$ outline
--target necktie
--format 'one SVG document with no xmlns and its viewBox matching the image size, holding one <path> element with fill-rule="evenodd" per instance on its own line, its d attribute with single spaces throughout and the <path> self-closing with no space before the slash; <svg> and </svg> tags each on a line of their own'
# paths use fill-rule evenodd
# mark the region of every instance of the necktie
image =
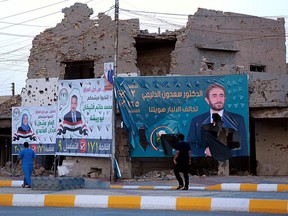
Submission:
<svg viewBox="0 0 288 216">
<path fill-rule="evenodd" d="M 73 116 L 73 123 L 77 122 L 76 121 L 76 116 L 75 112 L 71 113 L 73 114 L 72 118 Z"/>
</svg>

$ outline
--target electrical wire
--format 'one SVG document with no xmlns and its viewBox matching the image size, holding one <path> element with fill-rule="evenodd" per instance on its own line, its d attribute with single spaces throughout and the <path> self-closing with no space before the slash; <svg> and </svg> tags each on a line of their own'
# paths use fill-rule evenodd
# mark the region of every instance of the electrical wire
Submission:
<svg viewBox="0 0 288 216">
<path fill-rule="evenodd" d="M 1 20 L 17 16 L 29 13 L 43 9 L 45 9 L 49 7 L 54 6 L 58 4 L 60 4 L 65 2 L 68 0 L 66 0 L 52 4 L 41 7 L 26 11 L 20 13 L 14 14 L 4 17 L 0 17 L 0 21 Z"/>
<path fill-rule="evenodd" d="M 160 27 L 167 26 L 167 28 L 179 28 L 185 26 L 185 23 L 181 24 L 184 19 L 182 18 L 187 16 L 186 23 L 189 15 L 185 14 L 179 14 L 163 13 L 147 11 L 136 10 L 136 11 L 124 9 L 118 9 L 125 12 L 127 16 L 135 17 L 139 18 L 140 16 L 145 22 L 140 22 L 141 25 L 145 25 L 149 27 Z M 21 62 L 21 59 L 15 59 L 4 57 L 2 56 L 7 55 L 12 55 L 19 51 L 24 50 L 29 47 L 31 47 L 31 41 L 29 45 L 25 46 L 6 52 L 0 53 L 0 63 L 3 58 L 3 62 L 8 61 L 14 60 L 16 62 Z M 39 20 L 43 18 L 54 14 L 53 12 L 52 14 L 47 14 L 43 16 L 17 23 L 5 23 L 10 25 L 1 29 L 3 29 L 15 26 L 26 26 L 30 25 L 26 23 L 36 20 Z M 252 37 L 246 40 L 276 37 L 283 37 L 283 33 L 279 34 L 269 35 L 266 36 Z M 64 43 L 68 43 L 74 40 L 77 40 L 77 38 L 89 33 L 93 29 L 89 29 L 81 34 L 70 38 Z M 9 35 L 11 33 L 0 33 L 4 35 L 22 38 L 29 37 L 29 35 L 13 34 Z M 224 35 L 237 36 L 237 33 L 221 32 L 220 35 Z M 9 17 L 17 16 L 26 13 L 31 12 L 38 9 L 34 9 L 25 12 L 8 16 Z M 109 25 L 111 26 L 107 26 L 106 30 L 112 29 L 116 28 L 114 24 Z M 197 29 L 197 28 L 193 30 L 209 33 L 209 30 Z M 228 31 L 232 31 L 239 30 L 235 28 L 231 29 L 227 28 L 222 30 Z M 112 6 L 109 10 L 104 12 L 108 14 L 115 8 Z M 58 33 L 62 34 L 71 29 L 72 27 L 64 30 Z M 29 56 L 25 56 L 22 60 L 27 62 Z M 8 18 L 7 17 L 2 17 L 0 20 Z M 41 51 L 35 54 L 41 55 Z M 242 32 L 244 31 L 244 29 L 238 29 Z M 92 19 L 97 16 L 91 16 Z M 234 39 L 229 42 L 235 41 Z M 38 27 L 36 24 L 34 27 Z M 246 29 L 245 29 L 245 31 L 250 31 Z M 247 18 L 246 14 L 244 17 Z M 0 22 L 1 23 L 5 24 L 4 22 Z M 58 10 L 55 14 L 59 12 Z M 4 48 L 6 46 L 3 44 Z M 287 37 L 287 34 L 284 35 Z M 114 53 L 108 54 L 110 55 Z M 60 4 L 60 2 L 57 3 Z M 33 25 L 30 26 L 33 27 Z"/>
<path fill-rule="evenodd" d="M 32 41 L 29 41 L 29 45 L 16 49 L 1 53 L 0 56 L 0 62 L 6 62 L 10 61 L 17 62 L 15 61 L 22 62 L 27 65 L 26 67 L 26 68 L 29 66 L 27 64 L 28 60 L 29 52 L 27 57 L 26 55 L 24 58 L 25 59 L 9 59 L 6 57 L 3 56 L 6 55 L 11 55 L 16 52 L 19 53 L 20 50 L 21 52 L 21 49 L 26 49 L 32 45 L 31 42 Z M 34 25 L 24 24 L 33 20 L 38 20 L 44 17 L 50 16 L 51 14 L 52 13 L 39 17 L 35 18 L 17 23 L 7 22 L 0 22 L 0 23 L 5 24 L 12 24 L 9 26 L 7 26 L 3 28 L 0 29 L 2 29 L 10 27 L 19 26 L 23 26 L 40 27 L 40 25 Z M 32 35 L 25 35 L 6 33 L 2 32 L 2 35 L 10 36 L 14 36 L 19 38 L 30 37 L 36 37 Z M 34 11 L 48 7 L 49 6 L 44 6 L 46 7 L 43 7 L 27 11 L 22 13 L 14 14 L 10 16 L 9 17 L 11 17 L 26 13 Z M 0 44 L 4 42 L 3 47 L 7 47 L 7 43 L 2 40 Z M 84 3 L 92 2 L 94 0 L 89 0 Z M 7 17 L 2 17 L 0 19 L 4 19 L 9 18 Z M 67 0 L 65 1 L 59 2 L 57 3 L 67 2 Z M 10 43 L 10 44 L 11 46 L 16 44 Z M 56 13 L 60 13 L 61 12 L 60 10 Z M 1 59 L 5 59 L 6 60 L 1 60 Z M 22 72 L 24 71 L 21 68 Z M 17 43 L 19 43 L 18 40 Z M 7 63 L 4 64 L 7 65 Z M 16 77 L 14 76 L 13 76 L 14 78 Z M 56 4 L 51 4 L 54 5 Z M 53 13 L 54 14 L 57 12 Z"/>
</svg>

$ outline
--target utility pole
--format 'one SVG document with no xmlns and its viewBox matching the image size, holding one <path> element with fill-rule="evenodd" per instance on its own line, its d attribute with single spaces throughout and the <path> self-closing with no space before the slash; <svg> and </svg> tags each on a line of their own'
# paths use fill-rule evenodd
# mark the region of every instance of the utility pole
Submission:
<svg viewBox="0 0 288 216">
<path fill-rule="evenodd" d="M 114 56 L 114 76 L 117 76 L 118 62 L 118 42 L 119 26 L 119 0 L 115 0 L 115 38 L 114 43 L 115 41 L 114 48 L 115 53 Z"/>
<path fill-rule="evenodd" d="M 115 118 L 116 112 L 115 96 L 114 89 L 114 84 L 113 84 L 112 103 L 112 143 L 111 162 L 111 175 L 110 179 L 111 181 L 113 180 L 114 182 L 115 172 L 115 164 L 114 164 L 116 159 L 115 157 L 116 147 L 116 143 L 115 139 L 116 135 L 115 131 L 116 129 L 115 123 L 116 117 Z M 117 75 L 118 65 L 118 43 L 119 23 L 119 0 L 115 0 L 115 16 L 114 14 L 115 26 L 114 45 L 114 77 L 118 76 Z"/>
<path fill-rule="evenodd" d="M 15 96 L 15 83 L 13 81 L 12 86 L 12 96 Z"/>
</svg>

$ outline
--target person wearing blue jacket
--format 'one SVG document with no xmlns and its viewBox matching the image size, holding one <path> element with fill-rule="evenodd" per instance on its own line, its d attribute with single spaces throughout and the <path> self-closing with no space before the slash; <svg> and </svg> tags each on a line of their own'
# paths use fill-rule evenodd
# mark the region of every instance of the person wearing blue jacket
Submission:
<svg viewBox="0 0 288 216">
<path fill-rule="evenodd" d="M 16 165 L 17 167 L 21 159 L 22 168 L 24 175 L 24 181 L 22 187 L 29 188 L 31 188 L 31 179 L 33 168 L 33 162 L 35 162 L 35 166 L 36 168 L 38 167 L 38 163 L 35 152 L 31 149 L 29 148 L 29 144 L 28 142 L 24 142 L 24 149 L 21 150 L 19 154 L 16 163 Z"/>
</svg>

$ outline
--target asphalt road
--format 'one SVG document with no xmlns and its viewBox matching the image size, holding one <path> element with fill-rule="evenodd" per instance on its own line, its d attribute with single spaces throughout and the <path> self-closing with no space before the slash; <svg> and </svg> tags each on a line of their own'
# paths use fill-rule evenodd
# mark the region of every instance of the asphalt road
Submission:
<svg viewBox="0 0 288 216">
<path fill-rule="evenodd" d="M 82 189 L 56 190 L 41 190 L 21 187 L 21 181 L 17 181 L 17 185 L 5 186 L 0 187 L 0 215 L 25 215 L 26 213 L 30 216 L 29 212 L 33 207 L 33 215 L 37 215 L 38 209 L 41 211 L 39 215 L 43 216 L 52 214 L 73 216 L 75 211 L 79 215 L 88 214 L 109 215 L 132 214 L 143 215 L 147 214 L 152 215 L 214 215 L 269 215 L 269 213 L 276 215 L 280 213 L 288 214 L 288 183 L 287 178 L 247 177 L 228 177 L 206 178 L 192 178 L 190 182 L 190 187 L 188 191 L 181 191 L 170 188 L 177 186 L 177 182 L 171 181 L 120 182 L 114 183 L 105 188 L 94 188 L 86 187 Z M 68 214 L 71 209 L 73 213 Z"/>
<path fill-rule="evenodd" d="M 217 216 L 272 216 L 271 214 L 255 213 L 231 212 L 217 212 L 185 211 L 151 210 L 139 210 L 117 209 L 106 209 L 84 208 L 54 208 L 48 207 L 50 208 L 28 207 L 0 207 L 0 215 L 11 215 L 32 216 L 30 215 L 37 216 L 80 216 L 78 215 L 93 216 L 97 215 L 106 216 L 117 216 L 121 215 L 130 216 L 154 216 L 152 215 L 162 216 L 212 216 L 210 215 Z M 273 214 L 273 216 L 281 216 L 284 214 Z"/>
</svg>

